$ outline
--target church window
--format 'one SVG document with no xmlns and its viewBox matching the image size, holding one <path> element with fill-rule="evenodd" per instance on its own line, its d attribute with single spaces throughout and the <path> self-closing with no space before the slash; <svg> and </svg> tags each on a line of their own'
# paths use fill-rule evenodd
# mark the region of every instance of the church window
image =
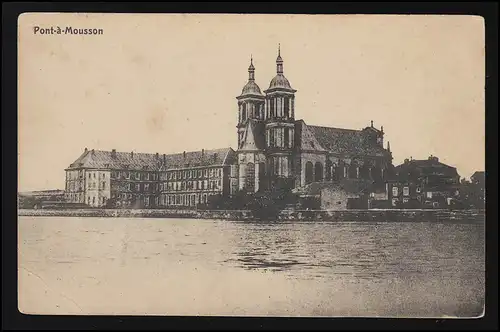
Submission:
<svg viewBox="0 0 500 332">
<path fill-rule="evenodd" d="M 398 187 L 394 186 L 392 189 L 392 195 L 394 196 L 398 196 Z"/>
<path fill-rule="evenodd" d="M 255 165 L 252 163 L 248 163 L 246 169 L 246 182 L 245 186 L 249 192 L 253 192 L 255 187 Z"/>
<path fill-rule="evenodd" d="M 284 146 L 285 148 L 289 148 L 290 147 L 289 144 L 290 143 L 289 140 L 289 128 L 284 128 Z"/>
<path fill-rule="evenodd" d="M 275 100 L 273 99 L 271 100 L 270 101 L 270 108 L 271 118 L 274 118 L 275 116 Z"/>
<path fill-rule="evenodd" d="M 405 186 L 404 188 L 403 186 L 403 195 L 405 196 L 409 196 L 409 187 Z"/>
<path fill-rule="evenodd" d="M 284 99 L 284 115 L 287 119 L 288 118 L 290 113 L 289 110 L 290 105 L 289 100 L 288 96 L 287 98 L 286 96 Z"/>
</svg>

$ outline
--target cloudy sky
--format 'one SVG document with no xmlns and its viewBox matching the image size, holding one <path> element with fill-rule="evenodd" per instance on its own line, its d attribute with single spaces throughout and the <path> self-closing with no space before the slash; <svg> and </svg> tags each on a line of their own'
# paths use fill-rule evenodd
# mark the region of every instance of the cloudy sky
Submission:
<svg viewBox="0 0 500 332">
<path fill-rule="evenodd" d="M 169 153 L 231 146 L 236 147 L 237 96 L 248 78 L 247 68 L 252 54 L 256 71 L 256 81 L 263 91 L 276 73 L 275 60 L 280 42 L 285 74 L 296 92 L 296 118 L 302 118 L 309 124 L 357 129 L 365 127 L 373 120 L 376 127 L 384 126 L 385 142 L 390 141 L 395 165 L 407 158 L 424 159 L 433 154 L 445 163 L 457 167 L 461 176 L 468 177 L 475 171 L 484 169 L 484 34 L 482 18 L 470 16 L 280 15 L 47 14 L 24 14 L 19 20 L 19 191 L 64 188 L 64 169 L 82 153 L 84 148 L 157 153 Z M 34 35 L 34 26 L 47 27 L 102 28 L 104 35 Z"/>
</svg>

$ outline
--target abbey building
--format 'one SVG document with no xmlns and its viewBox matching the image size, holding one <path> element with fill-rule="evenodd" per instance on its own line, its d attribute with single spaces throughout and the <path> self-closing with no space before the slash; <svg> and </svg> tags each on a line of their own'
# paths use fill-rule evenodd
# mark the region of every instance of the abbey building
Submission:
<svg viewBox="0 0 500 332">
<path fill-rule="evenodd" d="M 66 169 L 66 197 L 68 201 L 88 204 L 95 207 L 107 206 L 112 201 L 114 206 L 131 207 L 158 207 L 195 206 L 206 203 L 212 195 L 230 196 L 241 190 L 249 192 L 285 187 L 297 189 L 313 182 L 335 182 L 344 179 L 365 179 L 384 185 L 387 170 L 392 167 L 392 156 L 389 145 L 384 149 L 383 128 L 378 129 L 371 125 L 361 130 L 335 128 L 309 125 L 296 117 L 295 96 L 297 92 L 284 75 L 283 60 L 279 51 L 276 61 L 276 74 L 271 80 L 268 88 L 262 91 L 255 80 L 255 68 L 252 60 L 248 69 L 249 78 L 237 100 L 238 122 L 236 126 L 238 145 L 236 149 L 228 148 L 213 150 L 205 150 L 168 155 L 86 150 L 79 158 Z"/>
</svg>

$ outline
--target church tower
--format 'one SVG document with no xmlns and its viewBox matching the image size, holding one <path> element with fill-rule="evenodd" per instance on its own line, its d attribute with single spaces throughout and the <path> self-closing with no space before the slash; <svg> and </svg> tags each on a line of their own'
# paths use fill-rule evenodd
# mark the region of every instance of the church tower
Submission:
<svg viewBox="0 0 500 332">
<path fill-rule="evenodd" d="M 280 47 L 279 47 L 276 62 L 277 74 L 271 81 L 269 87 L 265 92 L 265 115 L 264 113 L 267 166 L 266 173 L 269 175 L 270 185 L 279 187 L 286 186 L 293 186 L 293 157 L 295 130 L 295 111 L 294 107 L 296 90 L 293 89 L 283 73 L 283 60 L 280 54 Z"/>
<path fill-rule="evenodd" d="M 241 95 L 237 97 L 238 103 L 238 122 L 237 126 L 238 130 L 238 148 L 240 148 L 243 142 L 244 127 L 249 119 L 263 120 L 264 116 L 264 97 L 259 87 L 255 81 L 255 68 L 253 64 L 253 58 L 251 58 L 251 62 L 248 69 L 249 77 L 248 81 L 244 87 L 243 87 Z"/>
<path fill-rule="evenodd" d="M 237 189 L 251 193 L 261 190 L 267 182 L 265 174 L 266 164 L 264 130 L 264 113 L 265 98 L 255 80 L 255 69 L 252 58 L 248 69 L 249 77 L 248 81 L 242 90 L 241 95 L 236 98 L 238 101 L 238 122 L 237 126 L 238 140 L 238 150 L 237 148 L 238 162 L 233 177 L 238 179 Z"/>
</svg>

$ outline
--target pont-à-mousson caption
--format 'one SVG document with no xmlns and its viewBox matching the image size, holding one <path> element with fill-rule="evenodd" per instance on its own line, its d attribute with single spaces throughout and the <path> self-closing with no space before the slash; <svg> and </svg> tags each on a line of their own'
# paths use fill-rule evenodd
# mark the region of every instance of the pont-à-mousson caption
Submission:
<svg viewBox="0 0 500 332">
<path fill-rule="evenodd" d="M 45 27 L 35 26 L 33 28 L 33 33 L 36 35 L 103 35 L 105 31 L 101 28 L 77 28 L 69 26 L 62 27 L 58 26 Z"/>
</svg>

